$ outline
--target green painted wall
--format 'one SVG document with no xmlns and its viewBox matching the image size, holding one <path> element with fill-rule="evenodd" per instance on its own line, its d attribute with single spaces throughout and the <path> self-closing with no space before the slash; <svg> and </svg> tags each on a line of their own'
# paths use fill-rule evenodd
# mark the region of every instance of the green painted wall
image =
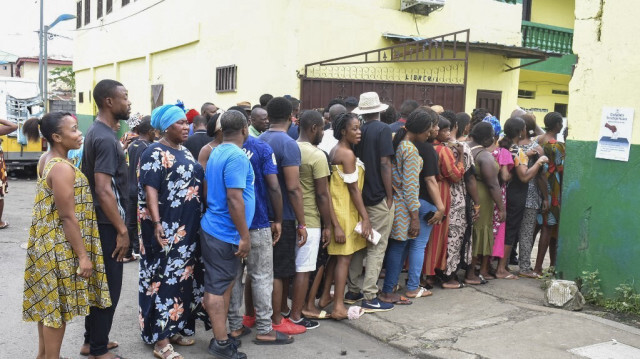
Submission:
<svg viewBox="0 0 640 359">
<path fill-rule="evenodd" d="M 582 271 L 594 271 L 598 269 L 602 280 L 601 284 L 605 295 L 612 296 L 617 285 L 626 282 L 634 285 L 636 290 L 640 291 L 640 220 L 638 213 L 640 194 L 640 145 L 631 145 L 629 162 L 595 159 L 597 141 L 575 141 L 569 140 L 567 144 L 567 151 L 565 164 L 562 202 L 561 223 L 558 248 L 557 270 L 561 278 L 573 280 L 581 275 Z"/>
<path fill-rule="evenodd" d="M 568 54 L 558 58 L 556 57 L 551 57 L 544 61 L 525 67 L 527 70 L 544 72 L 568 75 L 572 75 L 573 66 L 577 61 L 577 56 L 573 54 Z M 536 60 L 530 60 L 524 59 L 520 61 L 522 65 L 535 61 Z"/>
</svg>

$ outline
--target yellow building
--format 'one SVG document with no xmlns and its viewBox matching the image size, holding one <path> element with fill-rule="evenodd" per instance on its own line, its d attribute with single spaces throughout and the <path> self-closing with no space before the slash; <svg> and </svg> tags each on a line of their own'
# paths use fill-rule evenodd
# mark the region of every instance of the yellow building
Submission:
<svg viewBox="0 0 640 359">
<path fill-rule="evenodd" d="M 128 88 L 133 112 L 149 113 L 155 105 L 183 100 L 188 108 L 198 108 L 207 100 L 225 109 L 243 100 L 255 104 L 261 94 L 290 95 L 303 99 L 303 108 L 324 107 L 331 96 L 357 96 L 365 89 L 379 90 L 383 99 L 398 107 L 405 96 L 397 90 L 411 88 L 410 96 L 424 104 L 442 104 L 454 110 L 470 112 L 478 106 L 487 107 L 504 119 L 519 103 L 518 92 L 520 59 L 539 60 L 548 58 L 550 52 L 522 47 L 522 5 L 515 0 L 441 0 L 428 2 L 442 4 L 429 7 L 423 5 L 411 6 L 412 1 L 396 0 L 304 0 L 240 1 L 151 0 L 100 2 L 96 0 L 77 1 L 78 29 L 75 39 L 74 68 L 76 73 L 77 111 L 85 129 L 97 111 L 91 97 L 91 91 L 97 82 L 106 78 L 119 80 Z M 350 57 L 352 64 L 330 63 L 326 60 L 394 46 L 401 46 L 387 51 L 388 57 L 376 63 L 371 56 Z M 435 51 L 429 61 L 424 61 L 427 51 L 444 48 L 445 60 L 436 58 Z M 433 38 L 422 43 L 410 42 L 414 39 Z M 414 48 L 419 52 L 403 51 L 404 45 Z M 305 66 L 314 62 L 321 72 Z M 422 56 L 420 61 L 410 61 L 412 56 Z M 470 29 L 468 40 L 461 30 Z M 455 33 L 447 38 L 437 35 Z"/>
<path fill-rule="evenodd" d="M 567 118 L 569 90 L 569 82 L 577 59 L 572 50 L 575 0 L 518 0 L 522 3 L 523 9 L 522 22 L 523 46 L 544 50 L 558 55 L 558 57 L 551 57 L 545 61 L 537 62 L 530 60 L 523 60 L 520 74 L 518 92 L 518 105 L 524 109 L 534 113 L 540 125 L 542 125 L 544 116 L 550 112 L 558 112 Z"/>
</svg>

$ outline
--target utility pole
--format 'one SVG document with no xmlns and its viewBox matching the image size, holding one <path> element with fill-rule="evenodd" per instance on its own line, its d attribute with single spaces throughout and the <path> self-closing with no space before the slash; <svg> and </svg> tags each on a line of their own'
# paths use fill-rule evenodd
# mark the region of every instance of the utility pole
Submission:
<svg viewBox="0 0 640 359">
<path fill-rule="evenodd" d="M 44 103 L 43 90 L 43 74 L 42 70 L 43 60 L 43 35 L 44 31 L 43 12 L 43 4 L 44 0 L 40 0 L 40 25 L 38 33 L 39 37 L 39 78 L 40 96 Z"/>
</svg>

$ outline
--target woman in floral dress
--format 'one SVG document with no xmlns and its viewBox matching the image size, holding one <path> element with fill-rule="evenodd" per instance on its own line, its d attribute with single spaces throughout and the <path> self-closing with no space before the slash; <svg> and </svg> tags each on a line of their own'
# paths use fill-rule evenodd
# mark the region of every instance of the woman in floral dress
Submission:
<svg viewBox="0 0 640 359">
<path fill-rule="evenodd" d="M 140 157 L 138 186 L 140 231 L 142 241 L 139 284 L 139 317 L 142 339 L 149 344 L 155 343 L 154 352 L 155 357 L 177 359 L 183 357 L 175 352 L 171 344 L 192 345 L 196 341 L 181 336 L 193 334 L 192 317 L 200 309 L 203 291 L 202 282 L 197 274 L 199 253 L 198 233 L 201 208 L 203 169 L 186 148 L 181 145 L 188 137 L 188 124 L 183 110 L 173 105 L 164 105 L 153 110 L 151 123 L 153 127 L 162 131 L 164 135 L 160 141 L 149 146 Z"/>
</svg>

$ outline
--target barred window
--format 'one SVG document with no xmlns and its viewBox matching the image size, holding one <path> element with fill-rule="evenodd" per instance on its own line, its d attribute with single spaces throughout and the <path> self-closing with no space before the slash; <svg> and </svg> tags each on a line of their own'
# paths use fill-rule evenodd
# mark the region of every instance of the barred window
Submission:
<svg viewBox="0 0 640 359">
<path fill-rule="evenodd" d="M 84 23 L 85 25 L 89 24 L 90 20 L 90 0 L 84 0 Z"/>
<path fill-rule="evenodd" d="M 108 14 L 112 12 L 112 7 L 113 9 L 112 3 L 113 1 L 111 0 L 107 0 L 106 3 L 106 14 Z"/>
<path fill-rule="evenodd" d="M 231 92 L 237 90 L 237 65 L 229 65 L 229 66 L 216 67 L 216 92 Z"/>
<path fill-rule="evenodd" d="M 103 0 L 97 0 L 97 19 L 100 19 L 103 15 Z"/>
<path fill-rule="evenodd" d="M 78 1 L 77 4 L 76 26 L 77 29 L 81 27 L 82 25 L 82 1 Z"/>
<path fill-rule="evenodd" d="M 84 94 L 83 92 L 79 92 L 78 95 L 78 102 L 80 103 L 84 103 Z"/>
</svg>

